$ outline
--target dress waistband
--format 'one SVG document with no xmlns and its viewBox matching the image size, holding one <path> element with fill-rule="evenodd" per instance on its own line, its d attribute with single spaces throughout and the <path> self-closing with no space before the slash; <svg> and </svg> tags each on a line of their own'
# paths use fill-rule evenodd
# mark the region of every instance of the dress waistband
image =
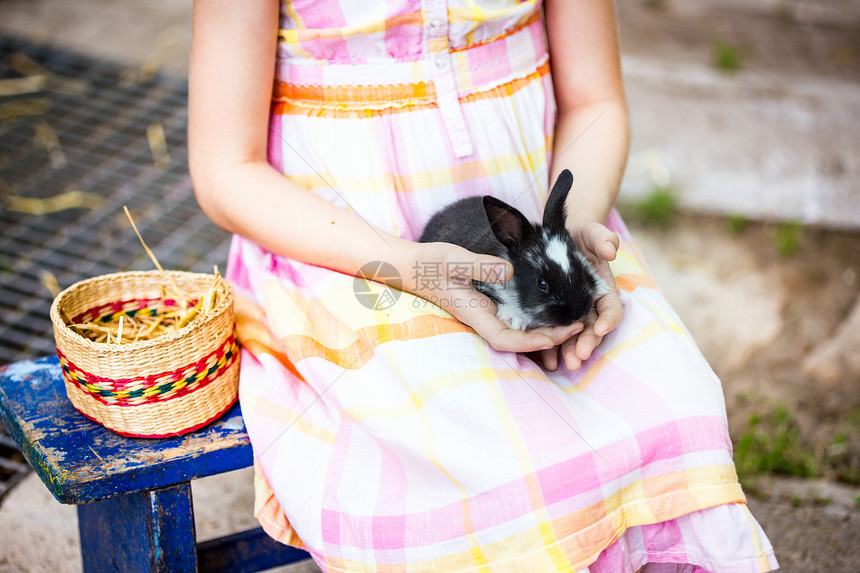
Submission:
<svg viewBox="0 0 860 573">
<path fill-rule="evenodd" d="M 437 102 L 439 93 L 449 87 L 446 80 L 453 80 L 458 99 L 479 92 L 486 91 L 532 74 L 549 59 L 542 20 L 535 16 L 522 26 L 499 38 L 462 49 L 447 50 L 447 42 L 429 42 L 430 50 L 419 60 L 404 62 L 395 61 L 350 63 L 328 63 L 318 60 L 278 57 L 273 99 L 300 105 L 304 103 L 317 107 L 342 109 L 355 106 L 364 109 L 379 109 Z"/>
</svg>

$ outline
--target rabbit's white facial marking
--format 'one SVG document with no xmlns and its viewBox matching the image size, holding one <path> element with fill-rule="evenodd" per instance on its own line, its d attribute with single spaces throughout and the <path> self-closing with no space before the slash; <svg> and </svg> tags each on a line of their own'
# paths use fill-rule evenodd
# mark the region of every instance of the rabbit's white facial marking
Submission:
<svg viewBox="0 0 860 573">
<path fill-rule="evenodd" d="M 539 248 L 533 246 L 524 252 L 524 257 L 529 263 L 533 268 L 541 268 L 544 258 Z"/>
<path fill-rule="evenodd" d="M 548 240 L 545 252 L 548 259 L 554 262 L 561 268 L 562 272 L 566 274 L 570 272 L 570 264 L 567 247 L 559 237 L 553 236 Z"/>
</svg>

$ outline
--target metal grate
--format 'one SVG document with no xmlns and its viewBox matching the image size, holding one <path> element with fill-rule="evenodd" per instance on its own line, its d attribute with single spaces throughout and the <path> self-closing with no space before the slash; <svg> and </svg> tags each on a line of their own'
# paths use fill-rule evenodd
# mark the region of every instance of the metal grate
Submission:
<svg viewBox="0 0 860 573">
<path fill-rule="evenodd" d="M 197 206 L 188 174 L 186 141 L 187 107 L 187 85 L 183 80 L 159 76 L 142 85 L 122 81 L 123 68 L 113 63 L 95 60 L 64 51 L 0 37 L 0 80 L 23 76 L 12 64 L 22 53 L 52 74 L 47 90 L 16 97 L 0 97 L 0 118 L 9 115 L 7 103 L 43 100 L 48 106 L 43 114 L 13 116 L 0 120 L 0 192 L 5 193 L 0 220 L 0 364 L 54 353 L 49 312 L 52 296 L 42 280 L 52 274 L 62 288 L 84 278 L 117 271 L 153 268 L 124 216 L 121 206 L 128 205 L 143 235 L 165 268 L 211 272 L 213 263 L 224 267 L 230 235 L 213 225 Z M 101 200 L 94 206 L 38 215 L 11 210 L 10 196 L 46 199 L 71 190 L 97 194 Z M 156 166 L 146 130 L 152 124 L 162 125 L 170 161 L 166 169 Z M 52 163 L 51 146 L 45 144 L 44 123 L 55 133 L 60 145 Z"/>
<path fill-rule="evenodd" d="M 29 473 L 30 469 L 23 456 L 17 449 L 15 443 L 0 431 L 0 500 Z"/>
<path fill-rule="evenodd" d="M 0 36 L 0 81 L 30 75 L 17 63 L 24 59 L 45 69 L 50 80 L 45 90 L 16 96 L 0 96 L 0 366 L 16 361 L 55 353 L 49 310 L 52 298 L 44 277 L 55 277 L 61 289 L 90 276 L 133 269 L 150 269 L 152 265 L 127 222 L 121 207 L 128 205 L 141 232 L 165 268 L 211 272 L 213 263 L 225 267 L 230 236 L 212 224 L 197 206 L 188 172 L 186 143 L 187 85 L 182 80 L 159 76 L 141 84 L 121 81 L 125 69 L 113 63 L 95 60 L 64 51 Z M 85 206 L 41 215 L 21 211 L 21 198 L 47 199 L 74 190 L 98 195 L 98 200 Z M 30 469 L 0 429 L 0 500 Z M 152 124 L 162 125 L 170 165 L 156 166 L 146 129 Z M 21 114 L 22 103 L 32 111 Z M 59 145 L 52 143 L 52 132 Z"/>
</svg>

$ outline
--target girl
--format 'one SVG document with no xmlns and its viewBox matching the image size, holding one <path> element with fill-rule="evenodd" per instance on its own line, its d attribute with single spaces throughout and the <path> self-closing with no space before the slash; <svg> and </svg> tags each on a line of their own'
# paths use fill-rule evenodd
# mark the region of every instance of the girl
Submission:
<svg viewBox="0 0 860 573">
<path fill-rule="evenodd" d="M 235 233 L 227 273 L 237 290 L 237 331 L 243 346 L 240 398 L 256 458 L 257 517 L 273 538 L 306 548 L 325 571 L 636 571 L 647 564 L 668 571 L 759 572 L 777 568 L 771 546 L 747 508 L 733 468 L 721 386 L 649 276 L 613 206 L 626 159 L 628 132 L 613 5 L 606 0 L 409 0 L 299 0 L 243 2 L 200 0 L 195 5 L 190 83 L 189 145 L 191 172 L 200 205 L 217 224 Z M 524 332 L 512 330 L 496 318 L 492 302 L 471 287 L 471 279 L 503 283 L 513 275 L 510 264 L 445 243 L 414 243 L 432 213 L 462 197 L 492 194 L 538 220 L 550 182 L 566 167 L 575 174 L 565 227 L 610 287 L 585 322 Z"/>
</svg>

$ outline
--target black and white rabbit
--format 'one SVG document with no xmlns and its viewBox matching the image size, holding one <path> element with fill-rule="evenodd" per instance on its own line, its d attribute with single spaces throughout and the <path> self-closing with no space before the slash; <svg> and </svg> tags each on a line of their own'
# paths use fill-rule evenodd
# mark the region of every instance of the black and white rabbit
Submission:
<svg viewBox="0 0 860 573">
<path fill-rule="evenodd" d="M 458 245 L 476 253 L 492 255 L 508 260 L 512 264 L 514 273 L 509 283 L 496 284 L 473 281 L 475 288 L 489 297 L 497 306 L 497 317 L 514 329 L 527 330 L 538 327 L 567 325 L 584 318 L 592 308 L 596 299 L 609 292 L 608 287 L 577 248 L 565 226 L 566 212 L 565 201 L 572 186 L 573 178 L 570 170 L 563 170 L 553 187 L 545 207 L 542 224 L 533 224 L 517 209 L 491 196 L 474 197 L 458 201 L 442 209 L 431 218 L 418 242 L 446 242 Z"/>
</svg>

